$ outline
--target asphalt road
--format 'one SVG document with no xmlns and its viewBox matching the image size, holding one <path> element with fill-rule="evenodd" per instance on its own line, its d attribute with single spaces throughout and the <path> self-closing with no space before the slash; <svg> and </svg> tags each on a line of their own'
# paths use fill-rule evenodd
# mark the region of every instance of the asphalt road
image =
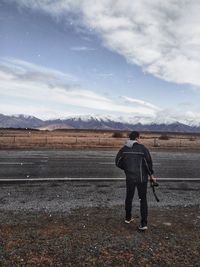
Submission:
<svg viewBox="0 0 200 267">
<path fill-rule="evenodd" d="M 0 151 L 0 179 L 14 179 L 47 178 L 63 178 L 67 177 L 74 178 L 124 178 L 124 173 L 120 169 L 116 168 L 114 162 L 116 151 L 60 151 L 56 150 L 48 151 L 43 150 L 27 151 L 11 150 L 13 151 Z M 197 152 L 167 152 L 169 151 L 162 152 L 151 152 L 154 164 L 155 175 L 159 178 L 200 178 L 200 154 Z"/>
</svg>

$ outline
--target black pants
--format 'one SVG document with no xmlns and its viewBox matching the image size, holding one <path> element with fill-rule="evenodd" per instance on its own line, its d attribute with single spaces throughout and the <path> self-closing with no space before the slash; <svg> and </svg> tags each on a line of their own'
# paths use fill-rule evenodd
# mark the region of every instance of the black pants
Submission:
<svg viewBox="0 0 200 267">
<path fill-rule="evenodd" d="M 147 182 L 143 183 L 136 183 L 132 180 L 130 179 L 126 179 L 126 196 L 125 205 L 126 215 L 126 219 L 131 219 L 132 203 L 132 202 L 134 195 L 136 186 L 137 188 L 138 194 L 140 201 L 140 206 L 141 220 L 141 224 L 142 226 L 146 226 L 147 224 L 148 208 L 147 201 Z"/>
</svg>

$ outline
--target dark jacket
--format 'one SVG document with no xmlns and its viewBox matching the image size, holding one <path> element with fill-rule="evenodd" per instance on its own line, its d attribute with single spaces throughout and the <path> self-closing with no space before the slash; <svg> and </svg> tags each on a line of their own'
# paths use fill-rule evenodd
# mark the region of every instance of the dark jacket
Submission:
<svg viewBox="0 0 200 267">
<path fill-rule="evenodd" d="M 152 175 L 154 173 L 153 168 L 151 156 L 148 150 L 144 145 L 140 144 L 135 141 L 131 140 L 128 140 L 124 147 L 121 148 L 118 153 L 116 157 L 115 162 L 116 166 L 124 170 L 127 179 L 129 179 L 133 180 L 137 183 L 147 182 L 148 180 L 148 175 Z"/>
</svg>

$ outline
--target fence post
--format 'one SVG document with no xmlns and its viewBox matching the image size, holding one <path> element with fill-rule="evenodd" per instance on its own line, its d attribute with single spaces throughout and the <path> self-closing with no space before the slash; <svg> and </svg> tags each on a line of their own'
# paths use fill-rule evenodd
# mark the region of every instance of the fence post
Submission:
<svg viewBox="0 0 200 267">
<path fill-rule="evenodd" d="M 158 138 L 154 137 L 154 147 L 158 147 L 157 139 Z"/>
</svg>

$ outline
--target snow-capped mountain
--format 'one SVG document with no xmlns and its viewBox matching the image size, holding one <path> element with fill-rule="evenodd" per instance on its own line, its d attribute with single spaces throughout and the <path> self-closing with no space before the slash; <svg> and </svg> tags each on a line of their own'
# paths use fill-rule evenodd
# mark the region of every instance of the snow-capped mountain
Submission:
<svg viewBox="0 0 200 267">
<path fill-rule="evenodd" d="M 34 128 L 41 127 L 43 124 L 45 122 L 33 116 L 24 115 L 22 114 L 16 115 L 12 115 L 12 116 L 0 114 L 0 128 Z"/>
<path fill-rule="evenodd" d="M 11 116 L 0 114 L 0 128 L 28 128 L 45 129 L 50 130 L 63 128 L 70 129 L 92 129 L 115 130 L 128 130 L 151 131 L 186 132 L 200 132 L 200 125 L 195 121 L 190 119 L 187 124 L 183 121 L 179 121 L 175 118 L 167 119 L 168 118 L 162 119 L 162 116 L 156 118 L 136 116 L 132 117 L 116 117 L 112 116 L 90 115 L 79 115 L 67 117 L 64 119 L 42 120 L 37 118 L 33 116 L 21 115 L 13 115 Z"/>
</svg>

